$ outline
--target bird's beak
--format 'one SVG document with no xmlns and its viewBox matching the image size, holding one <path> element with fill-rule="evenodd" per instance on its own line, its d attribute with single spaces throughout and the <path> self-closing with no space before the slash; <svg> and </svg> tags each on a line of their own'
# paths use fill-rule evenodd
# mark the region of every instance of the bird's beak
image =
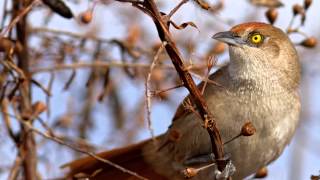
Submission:
<svg viewBox="0 0 320 180">
<path fill-rule="evenodd" d="M 212 36 L 212 38 L 217 40 L 228 44 L 229 45 L 239 46 L 243 44 L 245 44 L 245 42 L 241 37 L 237 36 L 231 31 L 227 31 L 223 32 L 219 32 Z"/>
</svg>

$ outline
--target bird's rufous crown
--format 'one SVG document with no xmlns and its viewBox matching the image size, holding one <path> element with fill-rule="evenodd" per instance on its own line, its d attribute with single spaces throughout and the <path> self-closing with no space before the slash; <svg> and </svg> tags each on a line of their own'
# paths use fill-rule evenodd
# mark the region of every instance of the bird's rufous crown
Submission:
<svg viewBox="0 0 320 180">
<path fill-rule="evenodd" d="M 255 29 L 266 28 L 270 26 L 269 24 L 258 22 L 248 22 L 250 23 L 245 23 L 238 25 L 234 26 L 230 31 L 231 31 L 238 34 L 239 33 L 245 31 L 249 29 Z"/>
</svg>

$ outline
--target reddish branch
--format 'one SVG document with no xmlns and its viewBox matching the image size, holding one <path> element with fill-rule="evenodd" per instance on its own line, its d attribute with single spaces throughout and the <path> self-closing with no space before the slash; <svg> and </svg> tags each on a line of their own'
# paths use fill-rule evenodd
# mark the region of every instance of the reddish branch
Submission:
<svg viewBox="0 0 320 180">
<path fill-rule="evenodd" d="M 159 37 L 164 44 L 165 41 L 166 45 L 165 48 L 176 69 L 177 72 L 184 85 L 188 89 L 192 101 L 196 106 L 208 132 L 210 137 L 212 146 L 212 150 L 215 156 L 217 162 L 218 168 L 221 172 L 224 168 L 226 163 L 224 159 L 224 155 L 223 146 L 221 138 L 220 133 L 217 127 L 213 116 L 210 112 L 207 104 L 202 95 L 200 91 L 197 87 L 191 75 L 185 67 L 182 56 L 177 47 L 173 39 L 169 30 L 169 25 L 170 17 L 161 14 L 156 5 L 154 0 L 134 1 L 129 1 L 117 0 L 123 2 L 130 2 L 136 7 L 141 10 L 145 13 L 152 17 L 157 29 Z"/>
</svg>

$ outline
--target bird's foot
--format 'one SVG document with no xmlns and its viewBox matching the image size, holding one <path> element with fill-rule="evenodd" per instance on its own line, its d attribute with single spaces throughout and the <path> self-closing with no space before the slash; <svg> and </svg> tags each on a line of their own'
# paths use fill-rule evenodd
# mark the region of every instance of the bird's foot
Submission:
<svg viewBox="0 0 320 180">
<path fill-rule="evenodd" d="M 222 180 L 226 179 L 230 177 L 235 173 L 236 169 L 234 165 L 232 164 L 231 160 L 229 160 L 226 165 L 223 171 L 222 172 L 217 169 L 215 171 L 215 176 L 217 180 Z"/>
</svg>

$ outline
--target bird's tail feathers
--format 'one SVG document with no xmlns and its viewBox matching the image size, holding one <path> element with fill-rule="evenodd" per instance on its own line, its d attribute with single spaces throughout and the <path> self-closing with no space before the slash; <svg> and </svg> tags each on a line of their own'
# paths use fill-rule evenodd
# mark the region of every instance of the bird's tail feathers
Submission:
<svg viewBox="0 0 320 180">
<path fill-rule="evenodd" d="M 122 167 L 146 178 L 154 180 L 163 180 L 167 178 L 165 178 L 154 171 L 153 171 L 152 167 L 144 160 L 143 147 L 151 141 L 151 139 L 145 141 L 122 148 L 116 149 L 109 151 L 103 152 L 96 155 Z M 68 180 L 69 179 L 80 177 L 88 177 L 94 179 L 110 179 L 123 180 L 128 179 L 133 180 L 138 178 L 132 175 L 106 163 L 100 161 L 92 157 L 85 157 L 80 159 L 73 161 L 62 166 L 62 168 L 68 167 L 69 171 L 66 176 Z"/>
</svg>

